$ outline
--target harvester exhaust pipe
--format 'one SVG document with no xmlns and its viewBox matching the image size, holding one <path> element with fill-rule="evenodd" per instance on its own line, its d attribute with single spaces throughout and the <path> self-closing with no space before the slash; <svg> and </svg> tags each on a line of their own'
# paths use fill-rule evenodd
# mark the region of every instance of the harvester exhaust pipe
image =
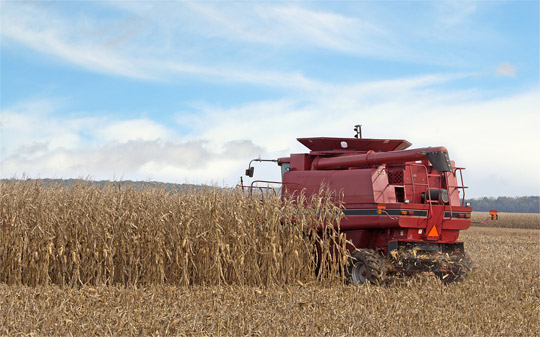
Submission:
<svg viewBox="0 0 540 337">
<path fill-rule="evenodd" d="M 361 126 L 363 125 L 355 125 L 354 127 L 354 131 L 357 133 L 353 136 L 358 139 L 362 139 L 362 135 Z"/>
<path fill-rule="evenodd" d="M 347 169 L 348 168 L 384 164 L 399 163 L 422 160 L 427 158 L 438 172 L 451 172 L 453 169 L 449 158 L 447 149 L 444 147 L 428 147 L 401 151 L 379 152 L 369 151 L 365 154 L 361 154 L 326 158 L 321 157 L 317 158 L 313 161 L 313 169 L 318 170 Z"/>
</svg>

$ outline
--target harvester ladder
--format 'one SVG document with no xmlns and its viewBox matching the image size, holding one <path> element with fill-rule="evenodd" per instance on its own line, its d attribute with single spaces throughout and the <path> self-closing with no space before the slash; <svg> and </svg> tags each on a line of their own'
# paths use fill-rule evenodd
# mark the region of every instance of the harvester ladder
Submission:
<svg viewBox="0 0 540 337">
<path fill-rule="evenodd" d="M 418 164 L 414 163 L 416 164 L 410 164 L 409 167 L 409 171 L 411 183 L 412 188 L 414 197 L 416 193 L 415 185 L 426 186 L 426 196 L 425 200 L 427 200 L 427 195 L 429 195 L 430 188 L 429 179 L 429 174 L 426 166 L 422 164 Z M 424 183 L 415 182 L 414 179 L 412 170 L 412 166 L 416 166 L 424 169 L 426 178 L 426 182 Z M 432 203 L 430 197 L 430 202 L 428 202 L 429 208 L 427 219 L 431 219 L 433 212 Z"/>
<path fill-rule="evenodd" d="M 431 199 L 429 177 L 443 177 L 438 174 L 429 174 L 426 166 L 422 164 L 409 164 L 409 171 L 411 178 L 411 182 L 413 193 L 413 195 L 416 195 L 415 185 L 426 186 L 427 190 L 425 196 L 425 200 L 429 206 L 429 210 L 428 219 L 432 217 L 432 203 L 435 201 Z M 444 179 L 447 187 L 447 191 L 452 190 L 451 194 L 448 195 L 448 202 L 450 214 L 450 220 L 453 216 L 452 201 L 452 197 L 455 192 L 460 189 L 464 191 L 460 202 L 461 206 L 465 206 L 465 189 L 469 187 L 464 185 L 462 172 L 463 168 L 455 168 L 453 172 L 457 179 L 457 173 L 459 170 L 459 178 L 461 185 L 450 186 L 448 183 L 448 177 L 446 171 L 444 174 Z M 416 166 L 421 168 L 425 171 L 426 177 L 426 182 L 424 183 L 415 182 L 413 178 L 412 170 L 412 166 Z M 439 181 L 439 192 L 442 187 L 442 178 Z M 440 202 L 440 192 L 439 194 L 439 198 L 438 202 Z"/>
</svg>

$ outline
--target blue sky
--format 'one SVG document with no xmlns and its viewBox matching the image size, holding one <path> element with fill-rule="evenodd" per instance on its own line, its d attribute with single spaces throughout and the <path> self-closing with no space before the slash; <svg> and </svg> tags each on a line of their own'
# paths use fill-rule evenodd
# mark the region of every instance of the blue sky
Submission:
<svg viewBox="0 0 540 337">
<path fill-rule="evenodd" d="M 249 160 L 256 157 L 275 158 L 306 150 L 294 139 L 313 136 L 353 136 L 352 125 L 362 124 L 365 138 L 407 138 L 416 147 L 445 145 L 458 165 L 466 167 L 467 196 L 540 195 L 540 180 L 538 176 L 540 136 L 539 2 L 535 1 L 301 1 L 286 2 L 222 1 L 2 1 L 0 7 L 0 177 L 32 177 L 155 180 L 180 183 L 209 183 L 234 186 Z M 257 167 L 256 178 L 279 179 L 279 169 L 269 164 Z"/>
</svg>

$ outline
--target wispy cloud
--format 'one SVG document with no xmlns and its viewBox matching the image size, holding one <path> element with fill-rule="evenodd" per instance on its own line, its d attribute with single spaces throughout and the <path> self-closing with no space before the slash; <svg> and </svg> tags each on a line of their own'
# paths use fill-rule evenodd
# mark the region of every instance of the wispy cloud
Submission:
<svg viewBox="0 0 540 337">
<path fill-rule="evenodd" d="M 476 12 L 477 8 L 477 1 L 461 1 L 443 0 L 435 3 L 436 7 L 438 11 L 440 21 L 447 26 L 452 26 L 456 25 L 461 24 L 470 16 Z"/>
<path fill-rule="evenodd" d="M 277 70 L 261 70 L 255 65 L 233 63 L 228 65 L 226 59 L 218 64 L 200 62 L 195 50 L 189 50 L 192 46 L 185 45 L 186 41 L 172 45 L 159 36 L 172 34 L 176 26 L 168 27 L 155 34 L 160 41 L 160 48 L 147 49 L 146 44 L 152 46 L 157 44 L 147 42 L 149 32 L 141 32 L 144 20 L 132 18 L 123 22 L 99 27 L 97 23 L 80 23 L 57 14 L 49 8 L 36 8 L 25 4 L 9 3 L 3 5 L 1 34 L 3 38 L 3 43 L 16 42 L 43 53 L 51 55 L 90 70 L 115 75 L 153 80 L 179 78 L 185 75 L 194 76 L 200 79 L 214 81 L 228 81 L 242 83 L 252 83 L 266 86 L 310 88 L 321 84 L 307 78 L 299 72 L 287 73 Z M 127 2 L 130 9 L 138 3 Z M 183 59 L 186 54 L 191 54 L 188 61 Z M 168 50 L 159 50 L 169 45 Z M 200 12 L 202 7 L 197 6 Z M 182 4 L 177 5 L 182 8 Z"/>
<path fill-rule="evenodd" d="M 41 4 L 2 2 L 2 44 L 17 43 L 92 71 L 141 79 L 164 80 L 194 78 L 213 81 L 228 81 L 289 88 L 296 87 L 303 89 L 321 85 L 299 71 L 280 68 L 279 63 L 286 63 L 290 54 L 316 48 L 341 53 L 404 60 L 421 58 L 401 42 L 394 32 L 386 28 L 381 18 L 363 19 L 319 8 L 310 8 L 310 4 L 283 4 L 253 3 L 248 6 L 242 3 L 161 2 L 160 3 L 111 1 L 83 3 L 91 7 L 105 6 L 104 10 L 119 11 L 121 19 L 95 19 L 86 14 L 82 4 L 77 15 L 68 15 L 53 3 Z M 394 26 L 394 30 L 404 27 Z"/>
<path fill-rule="evenodd" d="M 287 46 L 297 48 L 314 47 L 355 53 L 361 50 L 365 52 L 371 48 L 377 47 L 378 51 L 384 44 L 383 38 L 389 33 L 382 27 L 376 24 L 340 14 L 293 5 L 258 3 L 247 6 L 243 4 L 216 4 L 186 3 L 186 7 L 194 11 L 217 27 L 212 30 L 212 35 L 218 35 L 229 40 L 241 40 L 277 46 Z"/>
<path fill-rule="evenodd" d="M 514 77 L 516 76 L 516 67 L 511 64 L 508 62 L 504 62 L 498 66 L 496 70 L 496 74 L 499 76 L 503 76 Z"/>
<path fill-rule="evenodd" d="M 0 31 L 3 38 L 18 42 L 43 53 L 59 57 L 69 62 L 91 70 L 136 78 L 150 78 L 149 74 L 142 71 L 134 61 L 118 53 L 118 50 L 94 40 L 89 36 L 80 36 L 81 32 L 76 29 L 77 23 L 68 21 L 44 9 L 35 8 L 24 4 L 10 2 L 2 4 L 2 22 Z"/>
</svg>

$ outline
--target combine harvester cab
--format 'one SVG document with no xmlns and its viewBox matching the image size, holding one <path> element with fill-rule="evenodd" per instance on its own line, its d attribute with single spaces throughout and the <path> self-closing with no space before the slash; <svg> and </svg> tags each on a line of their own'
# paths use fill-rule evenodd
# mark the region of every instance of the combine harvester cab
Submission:
<svg viewBox="0 0 540 337">
<path fill-rule="evenodd" d="M 389 139 L 362 139 L 358 128 L 356 138 L 336 138 L 318 137 L 297 139 L 311 151 L 277 159 L 282 173 L 282 193 L 284 197 L 304 193 L 309 196 L 318 193 L 322 185 L 327 186 L 344 204 L 344 216 L 340 224 L 340 231 L 346 234 L 351 254 L 347 275 L 353 283 L 380 283 L 387 274 L 427 271 L 433 272 L 446 282 L 457 281 L 471 270 L 472 262 L 466 254 L 463 242 L 458 241 L 459 231 L 470 228 L 472 208 L 465 201 L 465 191 L 467 187 L 463 185 L 462 169 L 449 159 L 447 148 L 441 147 L 432 147 L 408 149 L 412 144 L 405 140 Z M 253 167 L 246 169 L 247 176 L 253 176 Z"/>
</svg>

